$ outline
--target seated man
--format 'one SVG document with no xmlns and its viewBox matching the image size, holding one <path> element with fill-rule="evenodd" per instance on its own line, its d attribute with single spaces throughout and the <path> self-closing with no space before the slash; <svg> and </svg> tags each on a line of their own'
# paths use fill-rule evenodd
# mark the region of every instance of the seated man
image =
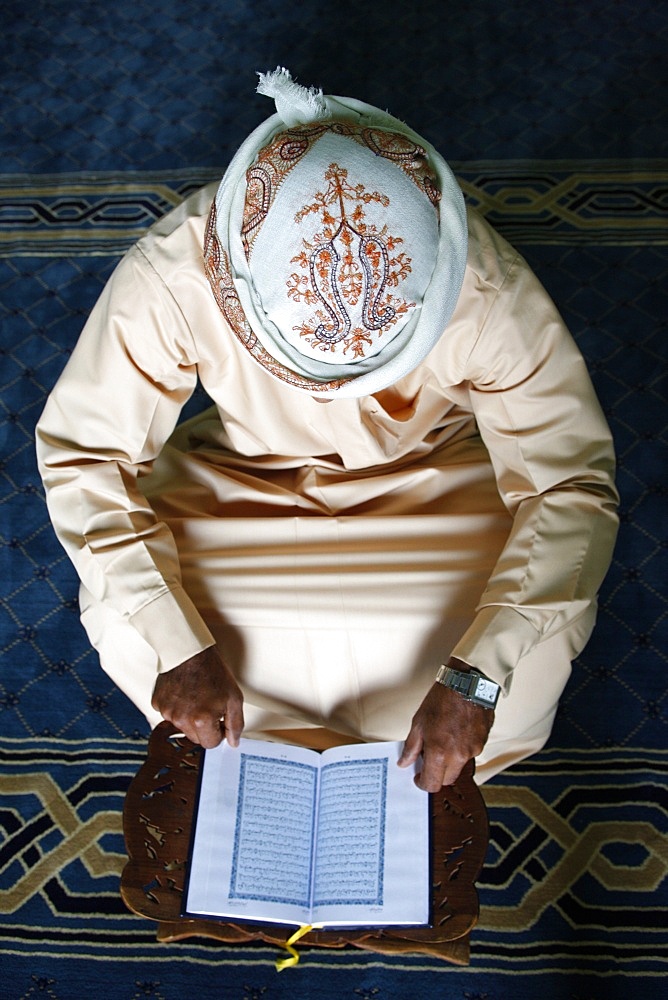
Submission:
<svg viewBox="0 0 668 1000">
<path fill-rule="evenodd" d="M 354 100 L 305 90 L 279 70 L 261 77 L 259 91 L 276 99 L 277 112 L 255 130 L 238 151 L 219 186 L 204 188 L 155 225 L 122 260 L 93 311 L 38 425 L 38 454 L 54 528 L 81 575 L 82 620 L 107 672 L 154 724 L 165 717 L 206 748 L 245 733 L 289 736 L 307 727 L 320 727 L 355 740 L 406 739 L 402 764 L 424 755 L 419 784 L 428 791 L 454 781 L 466 760 L 475 755 L 479 782 L 544 745 L 571 665 L 593 629 L 597 590 L 609 564 L 617 523 L 611 439 L 581 357 L 547 295 L 518 254 L 473 211 L 466 211 L 455 177 L 435 149 L 391 115 Z M 175 430 L 178 416 L 199 378 L 215 405 Z"/>
</svg>

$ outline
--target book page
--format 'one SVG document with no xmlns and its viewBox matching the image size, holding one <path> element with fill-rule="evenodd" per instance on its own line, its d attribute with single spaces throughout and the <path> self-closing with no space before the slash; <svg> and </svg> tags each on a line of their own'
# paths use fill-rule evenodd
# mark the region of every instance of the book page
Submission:
<svg viewBox="0 0 668 1000">
<path fill-rule="evenodd" d="M 317 840 L 313 921 L 335 926 L 367 926 L 427 924 L 429 919 L 430 884 L 429 796 L 414 785 L 415 768 L 400 769 L 397 765 L 403 743 L 377 743 L 336 748 L 325 752 L 322 759 L 320 806 Z"/>
<path fill-rule="evenodd" d="M 235 750 L 225 743 L 205 753 L 186 895 L 185 914 L 298 924 L 322 923 L 335 926 L 380 926 L 384 924 L 426 924 L 429 916 L 429 797 L 413 785 L 414 768 L 399 769 L 400 742 L 334 748 L 322 755 L 302 748 L 243 739 Z M 314 871 L 312 854 L 315 843 L 320 854 Z M 309 897 L 314 896 L 318 905 L 309 908 Z M 316 807 L 319 784 L 321 804 Z"/>
<path fill-rule="evenodd" d="M 322 766 L 316 851 L 317 864 L 316 868 L 313 903 L 317 907 L 329 904 L 350 904 L 382 907 L 384 882 L 384 847 L 385 837 L 388 758 L 338 761 Z"/>
<path fill-rule="evenodd" d="M 311 857 L 314 830 L 319 754 L 299 748 L 242 739 L 239 748 L 231 748 L 225 743 L 205 754 L 197 819 L 188 883 L 186 907 L 188 913 L 301 924 L 309 922 L 312 872 Z"/>
<path fill-rule="evenodd" d="M 311 899 L 312 846 L 314 833 L 317 784 L 317 769 L 310 765 L 295 761 L 278 761 L 262 756 L 255 756 L 242 752 L 229 894 L 231 899 L 250 899 L 309 907 Z"/>
</svg>

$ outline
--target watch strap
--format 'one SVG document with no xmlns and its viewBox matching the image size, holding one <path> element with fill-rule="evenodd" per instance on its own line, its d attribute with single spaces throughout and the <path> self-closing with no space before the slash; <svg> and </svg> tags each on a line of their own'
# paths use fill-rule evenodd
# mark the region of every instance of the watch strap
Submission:
<svg viewBox="0 0 668 1000">
<path fill-rule="evenodd" d="M 437 673 L 436 681 L 446 687 L 455 691 L 467 700 L 482 707 L 489 708 L 495 708 L 500 692 L 500 685 L 490 680 L 473 668 L 468 672 L 460 671 L 446 665 L 442 665 Z"/>
</svg>

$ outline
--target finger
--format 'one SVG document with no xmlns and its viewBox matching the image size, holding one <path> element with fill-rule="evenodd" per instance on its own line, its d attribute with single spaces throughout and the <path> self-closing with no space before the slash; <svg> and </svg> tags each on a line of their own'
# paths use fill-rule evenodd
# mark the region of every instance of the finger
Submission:
<svg viewBox="0 0 668 1000">
<path fill-rule="evenodd" d="M 198 743 L 206 749 L 211 749 L 217 746 L 221 743 L 224 734 L 222 725 L 218 718 L 214 716 L 204 716 L 190 720 L 191 727 L 196 735 L 194 742 Z"/>
<path fill-rule="evenodd" d="M 433 793 L 439 791 L 441 787 L 454 784 L 458 778 L 467 760 L 459 755 L 455 754 L 448 755 L 432 753 L 426 753 L 422 772 L 416 776 L 415 782 L 418 787 L 428 792 Z"/>
<path fill-rule="evenodd" d="M 234 700 L 228 707 L 228 710 L 225 716 L 224 722 L 225 736 L 230 746 L 237 747 L 244 725 L 244 719 L 242 706 L 242 702 Z"/>
<path fill-rule="evenodd" d="M 416 726 L 412 727 L 406 740 L 400 757 L 398 761 L 398 766 L 402 767 L 406 767 L 416 762 L 423 748 L 423 739 L 421 733 Z"/>
<path fill-rule="evenodd" d="M 174 717 L 169 719 L 168 719 L 178 732 L 193 744 L 199 745 L 199 735 L 197 732 L 187 719 L 178 719 Z"/>
<path fill-rule="evenodd" d="M 466 763 L 469 758 L 464 758 L 458 757 L 450 760 L 444 773 L 442 782 L 444 786 L 449 786 L 455 784 L 459 777 Z"/>
<path fill-rule="evenodd" d="M 446 781 L 443 776 L 439 777 L 434 776 L 430 777 L 424 775 L 424 770 L 415 776 L 414 781 L 415 785 L 422 790 L 429 793 L 438 793 L 444 786 L 455 783 Z"/>
<path fill-rule="evenodd" d="M 438 792 L 443 785 L 449 762 L 449 755 L 442 751 L 425 749 L 422 769 L 419 775 L 417 775 L 415 781 L 418 787 L 429 792 Z"/>
</svg>

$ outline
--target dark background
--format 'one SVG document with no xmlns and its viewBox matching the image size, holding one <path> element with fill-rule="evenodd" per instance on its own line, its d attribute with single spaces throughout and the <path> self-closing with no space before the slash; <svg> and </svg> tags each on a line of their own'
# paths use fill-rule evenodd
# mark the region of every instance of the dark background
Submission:
<svg viewBox="0 0 668 1000">
<path fill-rule="evenodd" d="M 547 751 L 497 784 L 526 786 L 582 834 L 605 815 L 612 830 L 642 816 L 652 829 L 665 787 L 666 703 L 666 373 L 667 7 L 647 0 L 371 3 L 268 2 L 264 0 L 72 2 L 3 0 L 0 69 L 0 734 L 6 767 L 46 746 L 58 762 L 79 747 L 128 747 L 113 808 L 143 752 L 147 725 L 103 675 L 78 623 L 75 576 L 50 529 L 34 460 L 33 427 L 88 313 L 124 247 L 171 204 L 158 188 L 179 196 L 221 173 L 237 146 L 274 105 L 254 92 L 257 73 L 285 64 L 299 81 L 386 108 L 435 143 L 463 180 L 469 197 L 523 252 L 557 302 L 584 354 L 613 432 L 618 453 L 622 524 L 613 564 L 602 591 L 599 626 L 575 668 Z M 630 871 L 626 887 L 602 887 L 584 868 L 566 897 L 545 897 L 545 914 L 521 936 L 506 930 L 497 910 L 510 912 L 529 885 L 549 878 L 550 864 L 566 846 L 532 814 L 519 821 L 520 809 L 495 810 L 491 791 L 492 849 L 480 886 L 485 921 L 474 940 L 474 965 L 455 979 L 428 963 L 414 963 L 409 987 L 406 966 L 341 955 L 318 972 L 299 971 L 277 980 L 267 956 L 227 963 L 222 984 L 211 948 L 156 953 L 145 926 L 138 934 L 147 966 L 109 966 L 81 964 L 57 937 L 89 912 L 91 936 L 111 934 L 108 958 L 132 955 L 134 928 L 116 907 L 116 881 L 97 886 L 86 874 L 57 877 L 48 904 L 39 885 L 5 932 L 14 978 L 7 996 L 77 997 L 91 975 L 109 996 L 226 996 L 249 1000 L 297 995 L 375 1000 L 439 995 L 483 1000 L 562 997 L 567 1000 L 660 995 L 659 874 L 651 894 L 629 896 L 635 876 L 660 857 L 661 835 L 627 833 L 599 850 Z M 4 846 L 1 888 L 12 886 L 53 844 L 9 847 L 43 806 L 23 804 L 0 813 Z M 57 928 L 32 954 L 24 927 Z M 526 188 L 546 192 L 545 212 L 526 211 Z M 72 230 L 100 233 L 86 251 Z M 68 790 L 66 774 L 43 767 Z M 553 970 L 539 988 L 539 969 Z M 564 205 L 577 221 L 563 220 Z"/>
</svg>

